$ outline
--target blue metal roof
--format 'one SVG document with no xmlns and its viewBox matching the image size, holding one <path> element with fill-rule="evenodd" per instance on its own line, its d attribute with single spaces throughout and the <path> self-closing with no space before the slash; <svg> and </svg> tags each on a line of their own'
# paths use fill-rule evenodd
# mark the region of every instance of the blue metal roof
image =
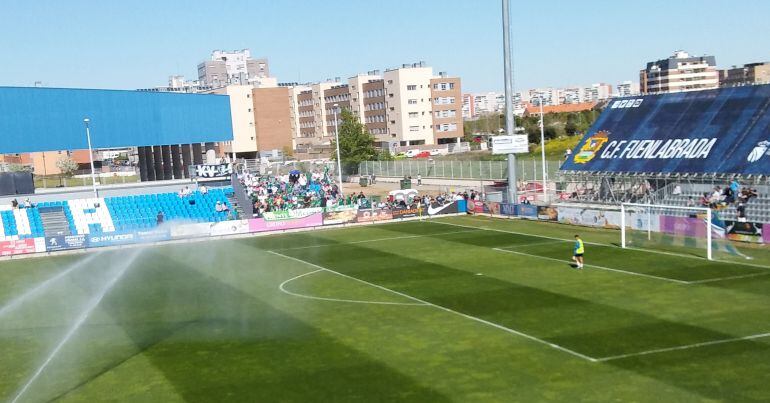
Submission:
<svg viewBox="0 0 770 403">
<path fill-rule="evenodd" d="M 229 98 L 225 95 L 162 93 L 116 90 L 15 87 L 0 87 L 0 153 L 11 153 L 58 150 L 85 149 L 87 145 L 83 119 L 89 117 L 93 148 L 179 144 L 204 142 L 227 141 L 233 139 Z"/>
</svg>

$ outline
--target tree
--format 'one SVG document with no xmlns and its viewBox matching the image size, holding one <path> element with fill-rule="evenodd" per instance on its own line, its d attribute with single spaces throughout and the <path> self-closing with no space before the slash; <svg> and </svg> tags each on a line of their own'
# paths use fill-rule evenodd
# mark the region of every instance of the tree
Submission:
<svg viewBox="0 0 770 403">
<path fill-rule="evenodd" d="M 572 113 L 571 113 L 567 116 L 567 120 L 565 126 L 565 130 L 568 135 L 575 135 L 578 131 L 578 127 L 579 115 Z"/>
<path fill-rule="evenodd" d="M 56 167 L 60 170 L 62 175 L 69 177 L 73 175 L 77 171 L 79 167 L 78 163 L 68 156 L 64 156 L 56 161 Z"/>
<path fill-rule="evenodd" d="M 342 122 L 339 128 L 340 155 L 341 161 L 348 165 L 359 164 L 360 162 L 374 160 L 377 155 L 374 145 L 374 137 L 368 132 L 366 128 L 352 112 L 347 109 L 342 109 L 341 116 Z M 336 159 L 336 143 L 333 139 L 332 144 L 332 159 Z"/>
<path fill-rule="evenodd" d="M 27 172 L 31 171 L 31 167 L 25 165 L 19 164 L 14 164 L 16 163 L 12 164 L 8 164 L 8 171 L 13 172 Z"/>
</svg>

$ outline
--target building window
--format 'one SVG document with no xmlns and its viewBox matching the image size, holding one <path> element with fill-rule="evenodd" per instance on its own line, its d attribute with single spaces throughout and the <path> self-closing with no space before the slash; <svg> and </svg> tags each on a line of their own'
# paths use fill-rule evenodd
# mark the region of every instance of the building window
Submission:
<svg viewBox="0 0 770 403">
<path fill-rule="evenodd" d="M 413 91 L 417 89 L 417 86 L 415 85 L 408 85 L 406 90 Z"/>
<path fill-rule="evenodd" d="M 417 103 L 417 99 L 409 99 L 408 102 L 409 105 L 416 105 Z"/>
<path fill-rule="evenodd" d="M 420 130 L 420 127 L 418 126 L 410 126 L 409 129 L 410 132 L 416 132 Z"/>
<path fill-rule="evenodd" d="M 419 117 L 419 113 L 417 112 L 410 112 L 409 115 L 410 118 L 415 118 Z"/>
</svg>

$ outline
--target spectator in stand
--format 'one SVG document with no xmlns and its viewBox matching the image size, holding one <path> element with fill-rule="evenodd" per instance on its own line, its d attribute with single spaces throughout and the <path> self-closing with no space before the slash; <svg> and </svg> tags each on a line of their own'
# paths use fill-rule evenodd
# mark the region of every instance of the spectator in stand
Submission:
<svg viewBox="0 0 770 403">
<path fill-rule="evenodd" d="M 672 192 L 673 195 L 680 195 L 682 194 L 682 190 L 680 185 L 676 184 Z"/>
<path fill-rule="evenodd" d="M 695 207 L 695 202 L 692 197 L 689 197 L 686 203 L 687 207 Z"/>
<path fill-rule="evenodd" d="M 721 190 L 718 186 L 714 188 L 714 190 L 709 199 L 709 205 L 713 208 L 715 208 L 719 206 L 722 200 Z"/>
<path fill-rule="evenodd" d="M 731 188 L 732 187 L 725 187 L 722 193 L 722 196 L 725 204 L 732 204 L 735 200 L 734 194 Z"/>
<path fill-rule="evenodd" d="M 11 202 L 11 205 L 13 209 L 19 208 L 19 204 L 18 200 L 14 198 Z"/>
<path fill-rule="evenodd" d="M 745 208 L 745 203 L 741 201 L 739 201 L 736 208 L 738 217 L 738 221 L 743 222 L 747 221 L 746 220 L 746 216 L 745 212 L 746 206 Z"/>
<path fill-rule="evenodd" d="M 161 211 L 160 210 L 157 214 L 156 218 L 156 222 L 159 227 L 164 221 L 164 213 Z"/>
<path fill-rule="evenodd" d="M 198 187 L 198 191 L 202 194 L 200 195 L 206 195 L 208 191 L 207 187 L 203 184 L 202 184 Z"/>
<path fill-rule="evenodd" d="M 572 154 L 572 150 L 569 148 L 567 148 L 564 153 L 564 157 L 565 161 L 569 160 Z"/>
<path fill-rule="evenodd" d="M 417 175 L 417 182 L 418 186 L 422 186 L 422 176 L 419 172 Z"/>
<path fill-rule="evenodd" d="M 710 206 L 710 202 L 709 195 L 706 191 L 701 198 L 700 201 L 700 205 L 703 207 L 708 207 Z"/>
<path fill-rule="evenodd" d="M 738 194 L 740 187 L 740 185 L 737 179 L 733 178 L 733 179 L 730 183 L 729 187 L 731 190 L 734 196 L 734 197 Z"/>
</svg>

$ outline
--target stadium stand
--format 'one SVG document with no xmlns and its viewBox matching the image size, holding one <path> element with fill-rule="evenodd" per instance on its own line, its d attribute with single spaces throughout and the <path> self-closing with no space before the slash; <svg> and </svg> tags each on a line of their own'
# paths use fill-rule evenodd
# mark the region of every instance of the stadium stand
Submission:
<svg viewBox="0 0 770 403">
<path fill-rule="evenodd" d="M 596 204 L 641 203 L 671 205 L 687 205 L 689 198 L 695 198 L 697 207 L 704 192 L 712 193 L 715 186 L 724 186 L 735 178 L 743 186 L 759 189 L 759 195 L 745 204 L 746 219 L 764 222 L 770 215 L 770 204 L 768 198 L 770 177 L 770 143 L 767 139 L 766 129 L 770 123 L 770 84 L 689 92 L 631 97 L 612 100 L 561 167 L 560 176 L 565 201 Z M 725 203 L 720 212 L 725 219 L 735 219 L 738 214 L 735 203 Z M 671 190 L 676 187 L 683 190 L 675 195 Z"/>
<path fill-rule="evenodd" d="M 151 194 L 101 198 L 78 199 L 65 201 L 42 202 L 32 207 L 22 208 L 14 208 L 8 205 L 0 207 L 0 241 L 13 240 L 58 235 L 95 234 L 150 229 L 157 226 L 157 214 L 163 211 L 164 221 L 207 222 L 217 222 L 232 219 L 235 209 L 228 197 L 232 195 L 232 188 L 214 188 L 203 194 L 196 191 L 182 197 L 175 193 Z M 228 208 L 221 211 L 216 210 L 217 201 Z"/>
</svg>

